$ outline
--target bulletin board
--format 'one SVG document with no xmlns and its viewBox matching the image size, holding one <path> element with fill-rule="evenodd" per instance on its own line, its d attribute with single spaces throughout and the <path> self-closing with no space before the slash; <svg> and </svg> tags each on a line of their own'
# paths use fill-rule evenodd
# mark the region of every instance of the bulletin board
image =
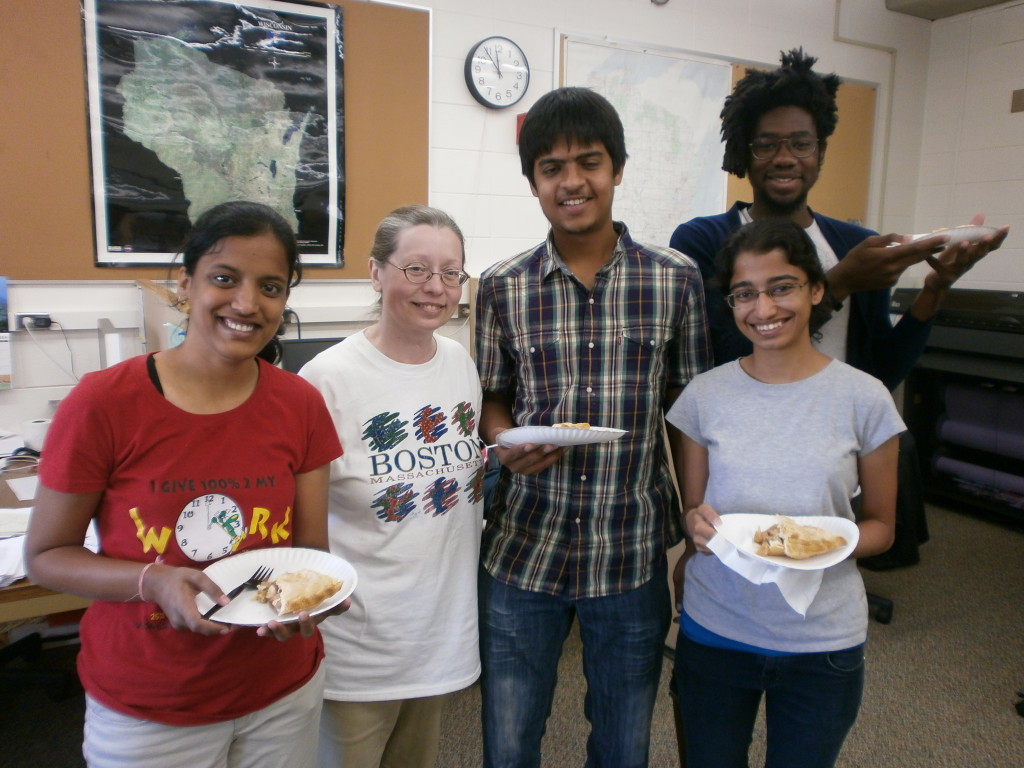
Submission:
<svg viewBox="0 0 1024 768">
<path fill-rule="evenodd" d="M 166 279 L 169 268 L 95 266 L 84 49 L 81 6 L 76 0 L 35 0 L 5 5 L 4 24 L 0 26 L 0 63 L 5 74 L 0 85 L 0 136 L 0 179 L 0 274 L 15 280 L 55 280 Z M 428 147 L 430 14 L 428 10 L 351 0 L 333 0 L 343 9 L 345 44 L 346 220 L 343 268 L 307 267 L 305 278 L 367 278 L 367 258 L 377 224 L 393 207 L 428 201 Z"/>
</svg>

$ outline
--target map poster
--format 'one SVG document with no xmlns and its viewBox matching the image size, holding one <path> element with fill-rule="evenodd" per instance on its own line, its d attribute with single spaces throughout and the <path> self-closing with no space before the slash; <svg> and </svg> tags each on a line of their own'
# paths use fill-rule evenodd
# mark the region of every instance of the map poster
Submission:
<svg viewBox="0 0 1024 768">
<path fill-rule="evenodd" d="M 626 223 L 635 241 L 666 247 L 676 227 L 696 216 L 714 215 L 725 211 L 727 174 L 721 170 L 723 147 L 719 135 L 720 123 L 719 114 L 731 87 L 731 64 L 673 50 L 633 46 L 612 41 L 563 36 L 564 84 L 592 88 L 613 103 L 623 123 L 628 155 L 622 182 L 615 192 L 614 217 Z"/>
<path fill-rule="evenodd" d="M 93 201 L 98 266 L 160 265 L 173 263 L 190 225 L 203 211 L 228 200 L 251 200 L 267 204 L 280 212 L 296 231 L 303 265 L 340 266 L 343 262 L 344 220 L 344 129 L 342 8 L 321 3 L 272 0 L 83 0 L 88 84 Z"/>
</svg>

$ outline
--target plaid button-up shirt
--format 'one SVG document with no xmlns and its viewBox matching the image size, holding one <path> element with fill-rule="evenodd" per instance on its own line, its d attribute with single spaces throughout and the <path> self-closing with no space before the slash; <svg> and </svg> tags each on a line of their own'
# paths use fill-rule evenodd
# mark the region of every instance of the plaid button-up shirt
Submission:
<svg viewBox="0 0 1024 768">
<path fill-rule="evenodd" d="M 680 540 L 679 501 L 671 477 L 663 430 L 666 390 L 684 387 L 694 376 L 710 367 L 711 357 L 700 272 L 692 261 L 675 251 L 634 244 L 623 224 L 616 223 L 619 239 L 611 260 L 598 272 L 591 291 L 573 277 L 555 251 L 553 240 L 486 270 L 480 280 L 477 303 L 477 361 L 484 390 L 508 397 L 513 403 L 513 419 L 518 426 L 578 422 L 627 430 L 625 437 L 608 443 L 574 447 L 556 464 L 539 475 L 512 474 L 504 469 L 485 519 L 483 564 L 495 578 L 522 589 L 579 598 L 619 594 L 650 581 L 667 548 Z"/>
</svg>

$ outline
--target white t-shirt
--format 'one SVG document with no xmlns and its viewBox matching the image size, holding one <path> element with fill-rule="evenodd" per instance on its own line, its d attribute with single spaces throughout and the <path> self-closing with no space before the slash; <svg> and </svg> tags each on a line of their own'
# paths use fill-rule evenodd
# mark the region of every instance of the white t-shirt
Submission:
<svg viewBox="0 0 1024 768">
<path fill-rule="evenodd" d="M 350 611 L 321 623 L 327 654 L 326 698 L 341 701 L 387 701 L 443 694 L 467 687 L 479 677 L 477 578 L 482 521 L 483 465 L 478 430 L 482 394 L 476 369 L 467 351 L 454 340 L 436 335 L 437 351 L 432 361 L 418 365 L 401 364 L 380 353 L 360 332 L 318 355 L 299 372 L 322 392 L 333 419 L 345 454 L 331 465 L 329 532 L 331 551 L 354 564 L 358 578 Z"/>
</svg>

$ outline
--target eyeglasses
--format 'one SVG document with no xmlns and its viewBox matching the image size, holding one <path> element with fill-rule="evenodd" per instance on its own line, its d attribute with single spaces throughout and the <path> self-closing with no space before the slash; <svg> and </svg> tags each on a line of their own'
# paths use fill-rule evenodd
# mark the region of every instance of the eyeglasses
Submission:
<svg viewBox="0 0 1024 768">
<path fill-rule="evenodd" d="M 782 145 L 786 145 L 791 155 L 796 158 L 801 159 L 811 156 L 817 151 L 819 143 L 817 139 L 801 137 L 802 138 L 758 138 L 749 144 L 753 157 L 758 160 L 768 160 L 775 157 Z"/>
<path fill-rule="evenodd" d="M 732 308 L 756 302 L 761 294 L 765 294 L 774 302 L 791 295 L 797 290 L 807 285 L 808 281 L 801 283 L 780 283 L 763 290 L 744 289 L 725 296 L 726 303 Z"/>
<path fill-rule="evenodd" d="M 449 268 L 437 272 L 433 272 L 425 266 L 420 264 L 412 264 L 404 267 L 400 267 L 390 262 L 384 262 L 402 271 L 409 282 L 416 284 L 428 283 L 434 275 L 439 275 L 443 284 L 449 287 L 458 287 L 462 285 L 469 279 L 470 275 L 461 269 Z"/>
</svg>

